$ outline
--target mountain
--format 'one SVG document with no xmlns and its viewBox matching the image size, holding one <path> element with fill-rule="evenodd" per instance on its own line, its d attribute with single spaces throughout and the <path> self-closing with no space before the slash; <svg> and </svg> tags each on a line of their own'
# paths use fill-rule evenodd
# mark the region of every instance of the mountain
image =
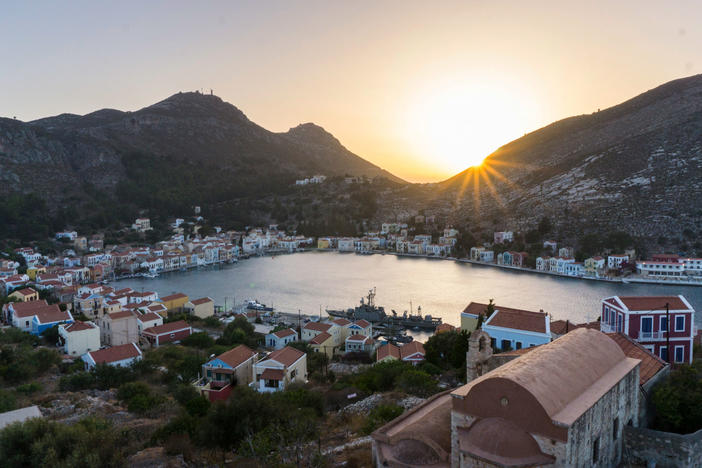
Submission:
<svg viewBox="0 0 702 468">
<path fill-rule="evenodd" d="M 462 200 L 466 215 L 499 218 L 504 228 L 518 228 L 536 223 L 543 216 L 549 217 L 564 230 L 573 233 L 596 230 L 603 232 L 621 230 L 636 236 L 680 238 L 684 230 L 689 239 L 697 238 L 702 215 L 702 74 L 667 83 L 616 106 L 591 114 L 564 119 L 508 143 L 487 157 L 482 166 L 468 169 L 439 184 L 440 190 Z"/>
<path fill-rule="evenodd" d="M 36 194 L 51 207 L 91 205 L 115 201 L 139 208 L 162 209 L 170 213 L 195 205 L 214 204 L 234 198 L 253 196 L 289 190 L 295 179 L 316 174 L 334 175 L 381 176 L 395 182 L 403 181 L 345 149 L 339 141 L 321 127 L 309 123 L 298 126 L 284 133 L 271 132 L 249 120 L 239 109 L 215 96 L 192 92 L 176 94 L 158 103 L 134 112 L 104 109 L 83 116 L 63 114 L 26 123 L 10 119 L 0 119 L 0 196 L 15 193 Z"/>
</svg>

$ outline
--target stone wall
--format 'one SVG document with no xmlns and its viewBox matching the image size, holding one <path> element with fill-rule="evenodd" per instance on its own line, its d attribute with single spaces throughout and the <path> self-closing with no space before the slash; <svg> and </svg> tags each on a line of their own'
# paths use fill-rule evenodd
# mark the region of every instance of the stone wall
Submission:
<svg viewBox="0 0 702 468">
<path fill-rule="evenodd" d="M 702 466 L 702 430 L 686 435 L 657 431 L 651 429 L 631 427 L 624 427 L 624 461 L 633 464 L 640 464 L 645 465 L 654 462 L 657 467 L 697 467 Z"/>
<path fill-rule="evenodd" d="M 627 424 L 638 425 L 638 401 L 639 366 L 637 366 L 623 378 L 576 420 L 569 428 L 567 457 L 564 461 L 559 460 L 559 465 L 578 467 L 603 467 L 618 466 L 623 454 L 622 428 Z M 596 442 L 598 447 L 595 459 L 594 447 Z"/>
</svg>

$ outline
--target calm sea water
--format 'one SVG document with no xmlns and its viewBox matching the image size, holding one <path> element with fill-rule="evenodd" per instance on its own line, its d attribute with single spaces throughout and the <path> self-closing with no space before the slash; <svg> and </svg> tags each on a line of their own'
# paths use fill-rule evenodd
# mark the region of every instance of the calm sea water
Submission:
<svg viewBox="0 0 702 468">
<path fill-rule="evenodd" d="M 388 311 L 395 309 L 398 313 L 421 306 L 422 313 L 440 317 L 447 323 L 459 325 L 461 312 L 470 301 L 485 302 L 492 298 L 499 305 L 537 311 L 542 309 L 554 318 L 582 322 L 597 319 L 601 299 L 611 295 L 654 295 L 683 294 L 697 310 L 702 310 L 702 287 L 608 283 L 556 277 L 437 259 L 399 257 L 392 255 L 360 255 L 331 252 L 307 252 L 273 257 L 259 257 L 241 261 L 237 264 L 183 272 L 166 273 L 155 279 L 131 279 L 118 281 L 115 286 L 157 291 L 161 297 L 176 292 L 186 293 L 192 298 L 210 296 L 220 305 L 242 302 L 247 299 L 256 299 L 281 311 L 317 314 L 327 308 L 348 308 L 356 305 L 372 286 L 377 288 L 376 302 Z M 702 314 L 696 314 L 697 327 L 702 326 Z"/>
</svg>

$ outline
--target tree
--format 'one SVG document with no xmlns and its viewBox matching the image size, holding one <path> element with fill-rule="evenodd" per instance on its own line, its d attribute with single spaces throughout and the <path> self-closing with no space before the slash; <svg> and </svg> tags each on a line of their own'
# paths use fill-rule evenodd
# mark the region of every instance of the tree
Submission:
<svg viewBox="0 0 702 468">
<path fill-rule="evenodd" d="M 539 222 L 538 227 L 538 231 L 542 236 L 547 234 L 551 232 L 552 228 L 552 224 L 550 219 L 544 215 Z"/>
<path fill-rule="evenodd" d="M 655 410 L 654 428 L 661 430 L 685 434 L 694 432 L 702 428 L 702 363 L 698 361 L 690 365 L 682 365 L 670 373 L 669 377 L 654 390 L 652 400 Z"/>
</svg>

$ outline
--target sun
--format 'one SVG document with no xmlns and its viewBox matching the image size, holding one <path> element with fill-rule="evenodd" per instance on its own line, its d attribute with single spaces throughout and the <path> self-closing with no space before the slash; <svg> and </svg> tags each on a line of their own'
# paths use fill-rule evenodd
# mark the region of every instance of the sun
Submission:
<svg viewBox="0 0 702 468">
<path fill-rule="evenodd" d="M 413 150 L 435 169 L 440 169 L 451 175 L 464 170 L 469 167 L 479 166 L 488 155 L 504 144 L 524 133 L 523 128 L 525 122 L 522 101 L 514 88 L 503 83 L 477 83 L 466 80 L 452 82 L 439 82 L 420 90 L 408 107 L 405 115 L 406 125 L 406 137 Z"/>
</svg>

